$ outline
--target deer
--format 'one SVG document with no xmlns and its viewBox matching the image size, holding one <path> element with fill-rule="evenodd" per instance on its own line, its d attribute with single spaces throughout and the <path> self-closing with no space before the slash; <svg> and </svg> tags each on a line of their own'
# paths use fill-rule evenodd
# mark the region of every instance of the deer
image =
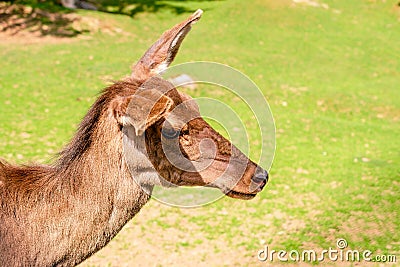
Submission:
<svg viewBox="0 0 400 267">
<path fill-rule="evenodd" d="M 0 266 L 73 266 L 80 263 L 105 246 L 141 209 L 149 200 L 154 186 L 209 186 L 220 190 L 229 197 L 246 200 L 254 198 L 264 187 L 268 180 L 268 172 L 246 156 L 228 140 L 211 127 L 201 116 L 197 105 L 190 96 L 178 91 L 171 82 L 159 76 L 173 61 L 183 40 L 192 27 L 201 17 L 203 10 L 197 10 L 190 17 L 163 33 L 132 68 L 132 74 L 105 88 L 84 117 L 71 140 L 57 156 L 53 163 L 48 165 L 17 165 L 0 160 Z"/>
</svg>

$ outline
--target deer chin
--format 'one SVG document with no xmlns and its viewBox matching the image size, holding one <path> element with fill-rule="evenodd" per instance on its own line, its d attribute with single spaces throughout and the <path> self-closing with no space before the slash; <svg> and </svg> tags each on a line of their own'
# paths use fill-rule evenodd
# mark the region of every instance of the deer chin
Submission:
<svg viewBox="0 0 400 267">
<path fill-rule="evenodd" d="M 258 194 L 254 193 L 243 193 L 231 190 L 232 191 L 230 191 L 224 194 L 227 195 L 229 197 L 237 199 L 248 200 L 252 199 Z"/>
</svg>

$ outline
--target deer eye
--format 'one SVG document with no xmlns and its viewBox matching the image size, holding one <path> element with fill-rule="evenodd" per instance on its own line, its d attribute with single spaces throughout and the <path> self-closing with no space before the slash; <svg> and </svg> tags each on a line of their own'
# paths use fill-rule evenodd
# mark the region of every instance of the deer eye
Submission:
<svg viewBox="0 0 400 267">
<path fill-rule="evenodd" d="M 174 128 L 169 128 L 163 127 L 161 131 L 162 135 L 166 138 L 169 139 L 173 139 L 179 136 L 180 135 L 180 131 L 178 130 L 172 129 Z"/>
</svg>

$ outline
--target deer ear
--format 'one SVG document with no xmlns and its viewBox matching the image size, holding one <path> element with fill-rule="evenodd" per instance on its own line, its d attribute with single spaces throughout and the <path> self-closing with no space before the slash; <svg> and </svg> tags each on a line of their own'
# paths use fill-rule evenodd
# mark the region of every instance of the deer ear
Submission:
<svg viewBox="0 0 400 267">
<path fill-rule="evenodd" d="M 148 89 L 146 90 L 141 90 L 134 95 L 129 97 L 125 99 L 123 104 L 118 105 L 114 113 L 117 117 L 117 121 L 118 121 L 123 125 L 131 125 L 135 128 L 135 132 L 138 137 L 143 134 L 147 128 L 154 124 L 158 120 L 165 116 L 172 106 L 173 100 L 167 96 L 164 95 L 160 92 L 154 89 Z M 125 108 L 125 111 L 120 110 Z"/>
<path fill-rule="evenodd" d="M 158 41 L 153 44 L 142 57 L 133 67 L 132 72 L 132 77 L 137 79 L 144 80 L 150 76 L 155 74 L 159 74 L 167 68 L 174 59 L 184 38 L 191 29 L 191 25 L 198 21 L 202 15 L 203 11 L 199 9 L 194 13 L 187 19 L 162 34 Z"/>
</svg>

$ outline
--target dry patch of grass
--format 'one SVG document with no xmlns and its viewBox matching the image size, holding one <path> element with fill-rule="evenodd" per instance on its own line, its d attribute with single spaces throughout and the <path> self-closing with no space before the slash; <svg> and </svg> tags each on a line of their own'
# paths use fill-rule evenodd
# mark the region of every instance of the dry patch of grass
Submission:
<svg viewBox="0 0 400 267">
<path fill-rule="evenodd" d="M 185 266 L 228 266 L 247 266 L 257 264 L 256 254 L 252 255 L 246 255 L 246 248 L 241 248 L 237 243 L 233 244 L 222 236 L 209 237 L 209 232 L 202 230 L 203 226 L 188 218 L 210 214 L 209 210 L 205 208 L 193 209 L 180 209 L 168 207 L 156 201 L 150 201 L 136 217 L 124 227 L 124 228 L 110 244 L 80 266 L 131 266 L 133 262 L 140 263 L 145 263 L 149 266 L 170 266 L 174 265 Z M 220 217 L 213 221 L 209 221 L 211 227 L 224 223 L 225 217 L 220 213 Z M 240 238 L 236 239 L 238 243 L 242 241 L 242 234 L 245 236 L 250 233 L 241 233 Z M 251 222 L 247 221 L 242 224 L 246 227 Z M 257 224 L 261 222 L 252 222 Z"/>
</svg>

